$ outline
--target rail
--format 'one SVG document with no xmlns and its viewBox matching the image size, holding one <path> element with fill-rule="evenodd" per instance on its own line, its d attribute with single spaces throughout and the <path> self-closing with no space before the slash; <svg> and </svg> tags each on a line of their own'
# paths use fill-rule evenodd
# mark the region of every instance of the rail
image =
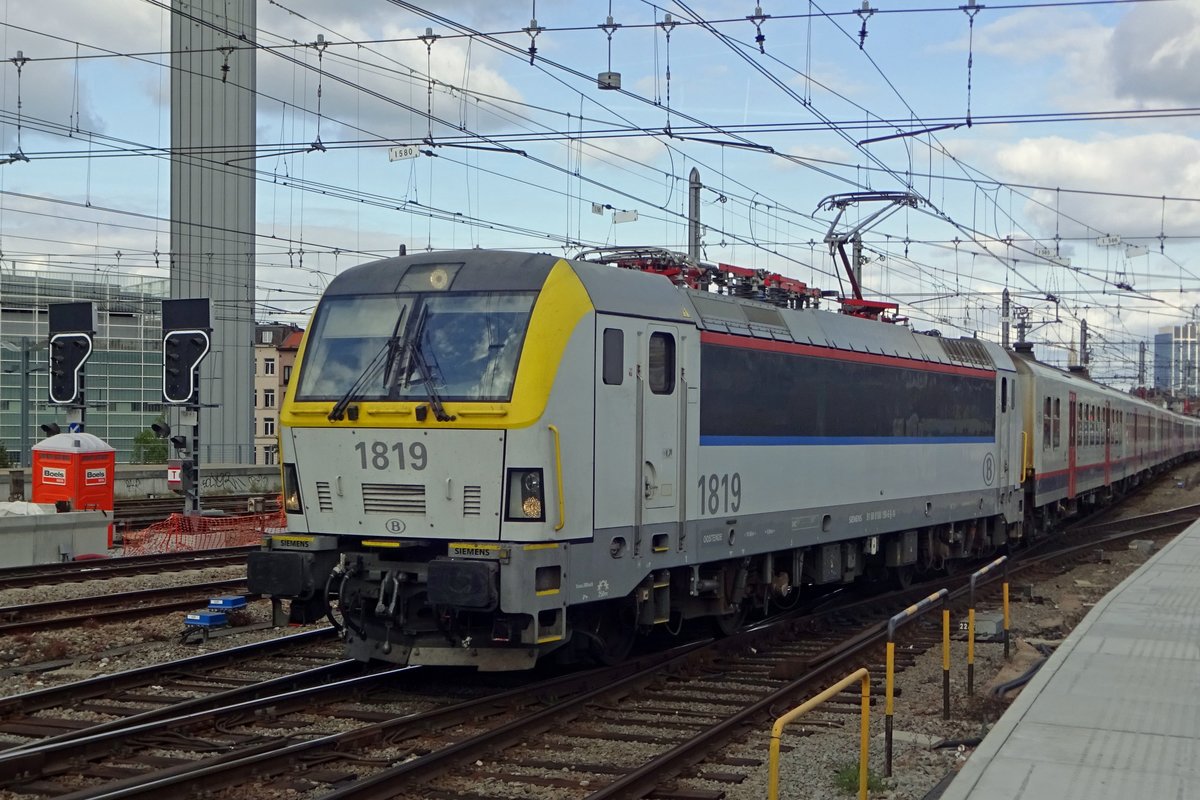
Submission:
<svg viewBox="0 0 1200 800">
<path fill-rule="evenodd" d="M 788 724 L 814 708 L 831 699 L 856 682 L 860 682 L 861 690 L 859 783 L 858 800 L 867 800 L 868 780 L 869 727 L 870 703 L 870 677 L 868 669 L 860 668 L 799 706 L 786 713 L 775 720 L 770 736 L 768 800 L 779 800 L 780 740 L 784 727 Z"/>
</svg>

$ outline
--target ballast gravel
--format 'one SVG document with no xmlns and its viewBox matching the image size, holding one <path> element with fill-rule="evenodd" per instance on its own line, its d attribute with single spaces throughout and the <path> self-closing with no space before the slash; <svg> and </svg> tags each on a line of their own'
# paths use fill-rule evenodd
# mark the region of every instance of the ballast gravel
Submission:
<svg viewBox="0 0 1200 800">
<path fill-rule="evenodd" d="M 0 697 L 179 659 L 294 633 L 313 627 L 279 629 L 271 627 L 270 603 L 259 599 L 232 616 L 234 624 L 203 641 L 197 634 L 184 643 L 184 611 L 175 611 L 138 619 L 84 625 L 70 629 L 18 634 L 0 638 Z M 230 566 L 31 587 L 0 591 L 0 605 L 16 605 L 227 580 L 246 575 L 244 566 Z M 277 677 L 277 673 L 262 672 L 261 678 Z M 205 605 L 201 600 L 195 610 L 203 610 Z"/>
</svg>

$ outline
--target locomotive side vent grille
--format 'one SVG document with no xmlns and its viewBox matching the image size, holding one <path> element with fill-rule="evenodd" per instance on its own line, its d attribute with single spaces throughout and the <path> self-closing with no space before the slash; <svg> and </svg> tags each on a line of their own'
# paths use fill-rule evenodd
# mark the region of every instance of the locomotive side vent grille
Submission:
<svg viewBox="0 0 1200 800">
<path fill-rule="evenodd" d="M 424 515 L 426 511 L 425 486 L 417 484 L 397 484 L 363 483 L 362 488 L 363 508 L 365 513 L 413 514 Z"/>
<path fill-rule="evenodd" d="M 987 368 L 993 368 L 994 366 L 984 347 L 979 341 L 971 339 L 943 339 L 939 340 L 950 361 L 962 364 Z"/>
<path fill-rule="evenodd" d="M 333 512 L 333 507 L 331 489 L 330 483 L 325 481 L 320 481 L 316 482 L 318 506 L 321 512 Z"/>
<path fill-rule="evenodd" d="M 476 485 L 464 485 L 463 490 L 463 517 L 475 516 L 476 517 L 481 515 L 481 487 Z"/>
</svg>

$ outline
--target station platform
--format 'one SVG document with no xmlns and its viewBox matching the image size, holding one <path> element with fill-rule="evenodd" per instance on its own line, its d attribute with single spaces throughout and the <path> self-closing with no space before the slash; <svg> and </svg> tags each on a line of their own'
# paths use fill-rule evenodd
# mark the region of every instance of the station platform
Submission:
<svg viewBox="0 0 1200 800">
<path fill-rule="evenodd" d="M 1103 598 L 1056 650 L 988 734 L 942 794 L 940 800 L 1088 800 L 1200 798 L 1200 520 L 1177 537 Z"/>
</svg>

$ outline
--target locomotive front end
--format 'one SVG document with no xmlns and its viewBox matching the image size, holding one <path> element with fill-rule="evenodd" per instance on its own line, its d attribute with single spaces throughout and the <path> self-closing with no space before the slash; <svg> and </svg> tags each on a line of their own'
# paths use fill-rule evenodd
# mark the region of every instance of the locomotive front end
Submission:
<svg viewBox="0 0 1200 800">
<path fill-rule="evenodd" d="M 549 256 L 466 252 L 389 259 L 348 270 L 330 284 L 308 330 L 282 412 L 281 448 L 288 533 L 271 536 L 249 563 L 250 590 L 272 596 L 278 618 L 304 623 L 327 617 L 342 629 L 350 656 L 404 663 L 471 665 L 486 669 L 525 669 L 566 638 L 564 577 L 570 531 L 590 529 L 590 482 L 564 480 L 564 473 L 590 464 L 590 453 L 563 411 L 590 399 L 591 308 L 586 291 L 567 263 Z M 573 445 L 564 461 L 563 438 Z"/>
</svg>

